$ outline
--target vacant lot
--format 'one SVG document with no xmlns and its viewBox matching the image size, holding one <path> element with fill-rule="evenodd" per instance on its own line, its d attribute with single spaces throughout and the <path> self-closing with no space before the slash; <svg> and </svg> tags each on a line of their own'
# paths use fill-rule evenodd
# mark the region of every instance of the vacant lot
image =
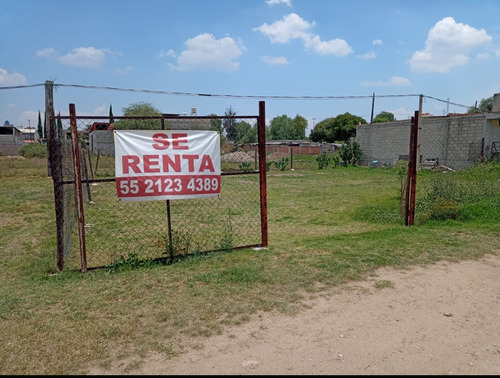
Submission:
<svg viewBox="0 0 500 378">
<path fill-rule="evenodd" d="M 200 361 L 202 353 L 213 353 L 213 340 L 219 340 L 237 353 L 238 348 L 230 342 L 249 337 L 288 340 L 289 348 L 277 362 L 292 368 L 286 371 L 268 369 L 260 356 L 240 354 L 239 370 L 218 370 L 227 373 L 243 373 L 254 367 L 256 373 L 321 373 L 290 352 L 309 339 L 324 348 L 331 337 L 360 338 L 364 328 L 369 345 L 387 340 L 381 332 L 390 320 L 396 322 L 401 334 L 408 331 L 408 339 L 393 339 L 392 346 L 411 340 L 412 325 L 426 319 L 437 324 L 450 320 L 455 322 L 498 321 L 483 312 L 475 298 L 480 296 L 480 285 L 471 282 L 467 289 L 460 280 L 448 288 L 460 287 L 478 309 L 463 316 L 442 293 L 444 305 L 435 307 L 431 317 L 425 303 L 415 299 L 416 307 L 407 302 L 407 318 L 381 311 L 377 329 L 366 326 L 369 316 L 377 313 L 377 305 L 367 300 L 376 296 L 383 298 L 396 292 L 403 309 L 406 296 L 411 297 L 406 278 L 435 304 L 438 291 L 445 283 L 424 274 L 426 267 L 438 271 L 438 277 L 446 277 L 447 269 L 490 255 L 498 254 L 500 235 L 500 164 L 484 164 L 466 172 L 448 173 L 420 172 L 418 177 L 416 226 L 404 227 L 399 210 L 401 183 L 397 169 L 373 169 L 357 167 L 277 171 L 270 171 L 268 176 L 269 248 L 262 250 L 241 250 L 195 257 L 172 265 L 114 271 L 105 269 L 85 274 L 70 271 L 56 272 L 55 231 L 52 183 L 47 174 L 46 161 L 0 158 L 0 334 L 4 335 L 0 344 L 0 371 L 4 374 L 82 374 L 96 372 L 113 372 L 118 365 L 120 372 L 161 372 L 147 369 L 152 364 L 151 356 L 182 373 L 181 361 Z M 324 340 L 319 329 L 305 328 L 293 333 L 295 319 L 308 324 L 318 322 L 326 310 L 346 326 L 338 334 L 324 328 Z M 389 355 L 375 355 L 370 366 L 389 361 L 395 364 L 393 373 L 409 373 L 398 369 L 394 351 Z M 349 293 L 338 289 L 348 287 L 365 286 L 376 294 L 363 296 L 357 288 Z M 491 276 L 488 266 L 498 267 L 497 261 L 486 257 L 483 276 Z M 456 370 L 464 372 L 499 372 L 492 365 L 480 370 Z M 420 332 L 420 353 L 425 354 L 426 334 Z M 445 339 L 441 345 L 458 353 L 458 346 Z M 336 299 L 338 294 L 342 307 L 323 307 Z M 334 347 L 332 351 L 339 359 L 349 355 Z M 399 277 L 398 269 L 414 268 L 404 275 Z M 459 332 L 462 323 L 454 323 L 450 329 Z M 465 269 L 451 279 L 471 273 Z M 429 373 L 448 373 L 448 364 L 442 370 Z M 319 358 L 319 348 L 308 350 Z M 494 348 L 485 337 L 485 348 Z M 261 351 L 262 343 L 251 346 Z M 348 372 L 341 369 L 324 373 Z M 366 369 L 349 373 L 368 373 Z M 484 327 L 492 333 L 499 329 Z"/>
</svg>

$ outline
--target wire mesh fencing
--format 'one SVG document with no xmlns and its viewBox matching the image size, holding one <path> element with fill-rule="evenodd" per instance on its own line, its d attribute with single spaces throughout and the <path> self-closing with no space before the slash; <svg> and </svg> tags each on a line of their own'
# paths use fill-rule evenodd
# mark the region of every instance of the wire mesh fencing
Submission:
<svg viewBox="0 0 500 378">
<path fill-rule="evenodd" d="M 75 117 L 77 133 L 71 133 L 71 117 L 54 117 L 50 156 L 56 207 L 56 218 L 58 233 L 58 268 L 81 270 L 107 267 L 121 260 L 133 257 L 144 260 L 162 260 L 168 263 L 186 256 L 217 251 L 228 251 L 240 248 L 267 246 L 267 213 L 265 199 L 265 174 L 263 184 L 260 161 L 265 161 L 257 146 L 249 164 L 250 155 L 233 147 L 221 147 L 221 172 L 220 195 L 216 197 L 138 201 L 119 201 L 117 195 L 113 131 L 123 127 L 128 129 L 143 128 L 154 128 L 158 130 L 212 130 L 229 120 L 223 117 L 158 117 L 115 117 L 114 123 L 103 122 L 102 117 Z M 75 178 L 75 170 L 81 173 L 82 214 L 78 212 L 77 190 L 79 183 Z M 231 117 L 231 122 L 248 122 L 258 127 L 259 116 Z M 81 158 L 75 160 L 76 148 Z"/>
</svg>

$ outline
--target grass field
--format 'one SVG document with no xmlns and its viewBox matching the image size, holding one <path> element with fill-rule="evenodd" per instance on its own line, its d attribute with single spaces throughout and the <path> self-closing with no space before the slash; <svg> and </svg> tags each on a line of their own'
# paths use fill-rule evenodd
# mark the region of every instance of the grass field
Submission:
<svg viewBox="0 0 500 378">
<path fill-rule="evenodd" d="M 115 360 L 128 359 L 131 368 L 140 364 L 151 350 L 171 357 L 183 353 L 187 346 L 201 345 L 206 337 L 220 333 L 226 326 L 242 324 L 258 312 L 274 311 L 291 314 L 302 310 L 302 300 L 354 280 L 361 280 L 379 267 L 390 266 L 402 269 L 415 265 L 431 264 L 440 260 L 460 261 L 500 252 L 500 164 L 484 164 L 465 171 L 450 173 L 419 172 L 417 182 L 417 209 L 415 227 L 405 227 L 400 212 L 401 174 L 394 168 L 343 167 L 320 169 L 272 170 L 268 172 L 269 248 L 259 250 L 247 249 L 193 257 L 171 265 L 159 265 L 115 272 L 104 269 L 84 274 L 72 271 L 58 272 L 56 266 L 55 216 L 52 181 L 47 175 L 46 161 L 42 159 L 15 159 L 2 157 L 0 163 L 0 374 L 85 374 L 90 366 L 107 367 Z"/>
</svg>

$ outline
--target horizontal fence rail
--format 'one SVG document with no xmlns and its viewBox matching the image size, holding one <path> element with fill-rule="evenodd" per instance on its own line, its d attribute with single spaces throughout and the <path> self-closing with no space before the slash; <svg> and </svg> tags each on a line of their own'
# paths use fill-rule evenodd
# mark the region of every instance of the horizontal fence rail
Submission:
<svg viewBox="0 0 500 378">
<path fill-rule="evenodd" d="M 267 246 L 267 214 L 265 173 L 265 149 L 254 146 L 250 154 L 230 145 L 221 144 L 221 185 L 220 197 L 122 202 L 117 197 L 113 129 L 157 128 L 161 130 L 207 130 L 220 128 L 224 122 L 246 122 L 257 127 L 264 127 L 263 117 L 259 123 L 260 116 L 226 117 L 114 117 L 113 123 L 98 117 L 74 117 L 51 117 L 51 139 L 49 147 L 50 167 L 54 183 L 58 237 L 58 265 L 60 269 L 87 270 L 106 267 L 126 259 L 151 260 L 161 260 L 169 263 L 186 256 L 217 251 L 229 251 L 235 249 Z M 81 197 L 82 210 L 79 214 L 79 196 Z M 264 114 L 264 104 L 259 111 Z"/>
</svg>

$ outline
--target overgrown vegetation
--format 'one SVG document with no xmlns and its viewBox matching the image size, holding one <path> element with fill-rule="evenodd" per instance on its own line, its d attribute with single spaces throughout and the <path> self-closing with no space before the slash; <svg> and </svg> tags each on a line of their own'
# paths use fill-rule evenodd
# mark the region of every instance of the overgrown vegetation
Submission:
<svg viewBox="0 0 500 378">
<path fill-rule="evenodd" d="M 362 156 L 362 151 L 359 144 L 356 142 L 352 142 L 348 140 L 339 148 L 339 155 L 342 160 L 346 166 L 351 165 L 355 166 Z"/>
<path fill-rule="evenodd" d="M 399 212 L 402 173 L 395 168 L 369 168 L 350 165 L 341 169 L 319 169 L 313 156 L 311 168 L 284 173 L 278 170 L 268 171 L 268 200 L 269 248 L 260 250 L 233 250 L 229 253 L 197 254 L 170 264 L 153 264 L 133 250 L 121 251 L 111 268 L 82 273 L 71 271 L 58 272 L 56 268 L 56 240 L 52 180 L 47 177 L 47 159 L 0 159 L 0 335 L 0 371 L 6 374 L 87 374 L 91 366 L 105 368 L 117 362 L 129 367 L 138 367 L 149 353 L 154 352 L 166 358 L 180 354 L 190 346 L 202 346 L 207 336 L 219 334 L 225 327 L 242 324 L 259 312 L 275 311 L 291 314 L 302 310 L 304 300 L 343 284 L 363 279 L 376 268 L 386 266 L 405 268 L 415 264 L 431 264 L 441 260 L 456 261 L 480 258 L 486 254 L 497 253 L 500 234 L 500 163 L 487 163 L 458 172 L 419 171 L 417 183 L 417 209 L 415 227 L 405 227 Z M 187 244 L 191 250 L 197 249 L 188 234 L 174 235 L 173 254 L 180 253 Z M 231 220 L 228 215 L 227 230 L 219 241 L 221 250 L 231 250 L 232 241 Z M 375 287 L 388 287 L 390 283 L 379 281 Z M 168 242 L 165 246 L 165 257 L 169 256 Z"/>
<path fill-rule="evenodd" d="M 45 144 L 35 143 L 31 143 L 22 146 L 19 151 L 20 155 L 24 157 L 29 159 L 34 158 L 42 158 L 47 157 L 47 147 Z"/>
</svg>

